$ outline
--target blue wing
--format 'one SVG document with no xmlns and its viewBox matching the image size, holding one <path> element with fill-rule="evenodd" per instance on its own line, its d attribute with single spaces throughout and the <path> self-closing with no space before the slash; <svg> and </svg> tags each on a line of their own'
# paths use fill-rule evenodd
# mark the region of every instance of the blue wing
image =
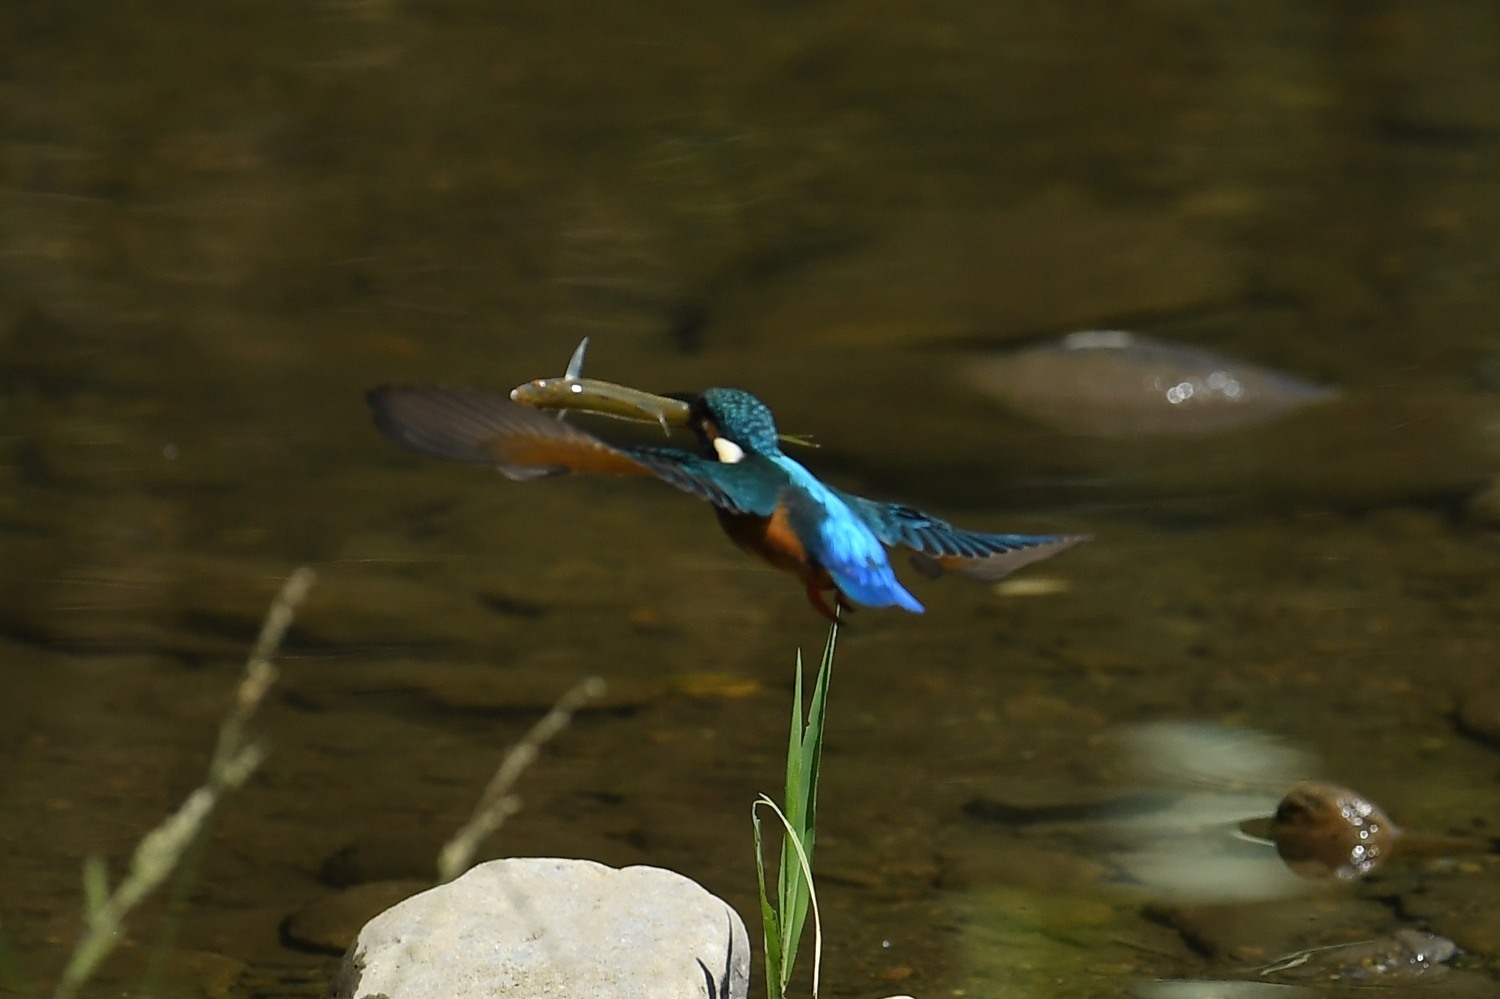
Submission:
<svg viewBox="0 0 1500 999">
<path fill-rule="evenodd" d="M 789 472 L 789 482 L 780 492 L 778 499 L 787 512 L 789 525 L 812 558 L 827 571 L 843 594 L 854 601 L 872 607 L 897 606 L 919 614 L 925 609 L 898 581 L 891 567 L 882 542 L 839 496 L 790 459 L 775 462 Z"/>
<path fill-rule="evenodd" d="M 925 574 L 938 575 L 945 569 L 952 569 L 972 578 L 987 581 L 998 580 L 1029 563 L 1049 558 L 1089 539 L 1087 535 L 1036 535 L 976 532 L 960 528 L 947 521 L 908 506 L 874 501 L 851 494 L 835 491 L 852 512 L 885 544 L 910 549 L 914 566 Z"/>
<path fill-rule="evenodd" d="M 665 482 L 705 500 L 731 513 L 769 516 L 775 511 L 779 492 L 787 480 L 762 458 L 751 455 L 741 462 L 728 464 L 675 448 L 649 446 L 620 449 Z"/>
</svg>

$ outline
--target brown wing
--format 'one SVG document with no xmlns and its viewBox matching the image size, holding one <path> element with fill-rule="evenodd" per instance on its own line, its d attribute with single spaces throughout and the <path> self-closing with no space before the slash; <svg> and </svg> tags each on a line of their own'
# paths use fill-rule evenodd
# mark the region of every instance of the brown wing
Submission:
<svg viewBox="0 0 1500 999">
<path fill-rule="evenodd" d="M 884 544 L 910 549 L 910 562 L 920 573 L 935 578 L 948 569 L 972 579 L 988 582 L 996 581 L 1030 563 L 1049 558 L 1090 539 L 1088 535 L 1036 535 L 976 532 L 959 528 L 945 520 L 908 506 L 871 500 L 835 489 L 836 494 L 871 530 Z"/>
<path fill-rule="evenodd" d="M 1091 540 L 1089 535 L 1058 535 L 1033 538 L 1031 544 L 981 555 L 945 555 L 913 550 L 909 557 L 914 568 L 930 577 L 940 576 L 944 570 L 949 570 L 969 578 L 984 582 L 995 582 L 1034 562 L 1050 558 L 1078 544 Z"/>
<path fill-rule="evenodd" d="M 493 465 L 510 478 L 523 479 L 576 472 L 642 476 L 657 474 L 626 453 L 547 413 L 511 402 L 503 395 L 480 390 L 434 385 L 381 385 L 367 394 L 377 428 L 394 442 L 421 453 L 450 460 Z"/>
</svg>

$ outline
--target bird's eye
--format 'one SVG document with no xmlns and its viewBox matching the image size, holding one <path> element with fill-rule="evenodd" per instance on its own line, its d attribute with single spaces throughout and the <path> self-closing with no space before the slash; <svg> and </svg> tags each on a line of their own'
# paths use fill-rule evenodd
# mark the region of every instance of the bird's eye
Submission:
<svg viewBox="0 0 1500 999">
<path fill-rule="evenodd" d="M 742 461 L 745 456 L 743 449 L 738 445 L 724 437 L 715 437 L 712 441 L 712 445 L 718 458 L 721 463 L 733 464 Z"/>
</svg>

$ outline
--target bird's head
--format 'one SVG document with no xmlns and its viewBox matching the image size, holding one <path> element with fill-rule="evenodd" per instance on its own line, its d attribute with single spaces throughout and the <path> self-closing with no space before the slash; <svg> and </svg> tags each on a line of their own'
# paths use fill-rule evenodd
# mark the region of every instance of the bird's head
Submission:
<svg viewBox="0 0 1500 999">
<path fill-rule="evenodd" d="M 747 453 L 774 456 L 781 453 L 773 415 L 767 406 L 748 392 L 731 388 L 710 388 L 686 400 L 690 406 L 690 425 L 721 462 L 732 463 L 740 461 Z"/>
</svg>

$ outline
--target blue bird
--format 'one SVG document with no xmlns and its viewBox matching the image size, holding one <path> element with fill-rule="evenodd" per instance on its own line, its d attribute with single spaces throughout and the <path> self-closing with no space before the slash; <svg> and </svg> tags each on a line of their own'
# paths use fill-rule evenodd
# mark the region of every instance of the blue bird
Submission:
<svg viewBox="0 0 1500 999">
<path fill-rule="evenodd" d="M 1047 558 L 1088 539 L 1081 535 L 1027 535 L 972 532 L 910 507 L 867 499 L 829 487 L 782 450 L 771 409 L 750 393 L 735 388 L 715 388 L 677 398 L 686 403 L 686 422 L 702 445 L 698 453 L 666 446 L 615 446 L 546 413 L 487 391 L 431 385 L 383 385 L 367 394 L 377 427 L 391 440 L 426 455 L 494 466 L 509 477 L 522 480 L 574 472 L 653 476 L 713 504 L 724 532 L 740 547 L 800 579 L 814 608 L 827 619 L 836 617 L 823 595 L 831 591 L 838 607 L 897 607 L 916 613 L 925 609 L 897 579 L 886 553 L 887 546 L 910 549 L 915 567 L 930 576 L 949 568 L 979 580 L 997 580 L 1027 563 Z"/>
</svg>

